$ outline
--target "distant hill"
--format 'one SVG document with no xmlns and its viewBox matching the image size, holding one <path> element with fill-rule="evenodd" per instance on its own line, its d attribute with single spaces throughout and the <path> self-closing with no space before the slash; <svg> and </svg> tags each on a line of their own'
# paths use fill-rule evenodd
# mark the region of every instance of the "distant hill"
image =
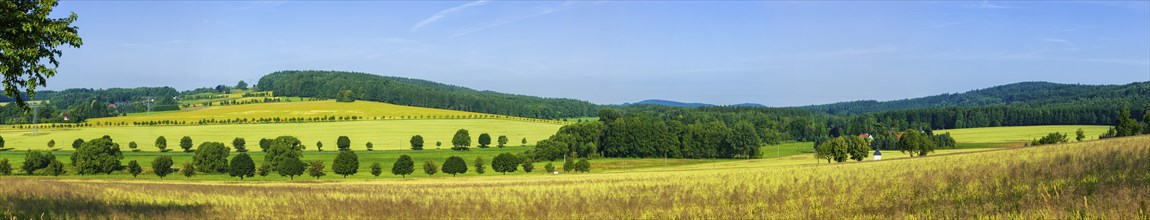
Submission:
<svg viewBox="0 0 1150 220">
<path fill-rule="evenodd" d="M 1075 105 L 1080 105 L 1084 103 L 1096 103 L 1112 105 L 1123 103 L 1129 103 L 1133 104 L 1150 102 L 1150 82 L 1140 82 L 1123 85 L 1094 85 L 1062 84 L 1046 82 L 1021 82 L 960 93 L 935 95 L 926 97 L 887 101 L 881 101 L 867 100 L 818 105 L 804 106 L 798 107 L 810 111 L 834 114 L 858 114 L 899 110 L 947 107 L 985 106 L 1006 105 L 1017 107 L 1049 107 Z"/>
<path fill-rule="evenodd" d="M 545 98 L 532 96 L 509 94 L 490 91 L 482 91 L 424 80 L 376 75 L 365 73 L 333 71 L 280 71 L 263 76 L 257 83 L 257 91 L 274 91 L 276 96 L 291 96 L 325 98 L 335 98 L 341 91 L 352 90 L 354 97 L 361 100 L 376 101 L 402 105 L 464 111 L 545 119 L 594 116 L 598 114 L 599 106 L 586 101 L 562 98 Z"/>
<path fill-rule="evenodd" d="M 653 99 L 649 99 L 634 103 L 624 103 L 623 106 L 636 105 L 654 105 L 676 107 L 705 107 L 718 106 L 713 104 L 699 103 L 686 103 L 674 101 L 667 100 Z M 740 104 L 731 105 L 731 106 L 748 107 L 767 107 L 764 105 L 752 103 L 742 103 Z"/>
</svg>

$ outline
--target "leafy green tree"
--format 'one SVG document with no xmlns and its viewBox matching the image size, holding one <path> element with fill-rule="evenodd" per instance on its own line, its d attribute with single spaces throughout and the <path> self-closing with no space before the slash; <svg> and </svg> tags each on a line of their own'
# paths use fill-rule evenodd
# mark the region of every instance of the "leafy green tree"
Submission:
<svg viewBox="0 0 1150 220">
<path fill-rule="evenodd" d="M 272 171 L 278 171 L 283 161 L 293 158 L 298 161 L 302 154 L 303 147 L 300 141 L 296 138 L 292 136 L 281 136 L 269 141 L 269 147 L 266 151 L 263 164 L 268 164 Z M 301 168 L 300 173 L 295 175 L 301 175 L 303 168 Z M 281 176 L 286 176 L 288 175 L 281 174 Z M 306 164 L 301 166 L 306 166 Z"/>
<path fill-rule="evenodd" d="M 248 89 L 248 85 L 245 81 L 241 80 L 233 87 L 236 89 L 242 90 L 246 90 Z"/>
<path fill-rule="evenodd" d="M 825 160 L 829 163 L 836 159 L 835 151 L 834 149 L 838 147 L 841 143 L 834 141 L 838 138 L 833 138 L 826 141 L 816 142 L 815 149 L 815 157 L 821 160 Z"/>
<path fill-rule="evenodd" d="M 442 143 L 441 141 L 437 141 L 436 144 L 437 149 L 439 149 L 440 146 L 441 148 Z"/>
<path fill-rule="evenodd" d="M 505 135 L 500 135 L 498 138 L 497 143 L 498 141 L 498 147 L 501 148 L 505 147 L 505 146 L 509 141 L 508 137 Z"/>
<path fill-rule="evenodd" d="M 350 139 L 346 136 L 341 136 L 337 138 L 337 146 L 340 151 L 346 151 L 350 150 L 350 146 L 351 144 Z"/>
<path fill-rule="evenodd" d="M 490 135 L 486 133 L 481 133 L 478 139 L 478 143 L 480 148 L 488 148 L 488 147 L 491 143 L 491 139 Z"/>
<path fill-rule="evenodd" d="M 916 130 L 910 129 L 904 131 L 901 137 L 898 142 L 899 151 L 905 153 L 909 153 L 911 157 L 918 155 L 919 149 L 923 148 L 924 138 L 922 133 Z"/>
<path fill-rule="evenodd" d="M 266 152 L 270 147 L 273 140 L 265 138 L 261 138 L 260 142 L 259 140 L 259 145 L 262 151 Z"/>
<path fill-rule="evenodd" d="M 82 175 L 102 173 L 109 174 L 121 167 L 120 159 L 123 159 L 123 155 L 118 144 L 114 143 L 109 139 L 99 138 L 84 142 L 80 148 L 76 152 L 72 154 L 72 161 L 75 168 L 76 172 Z"/>
<path fill-rule="evenodd" d="M 227 173 L 229 167 L 228 162 L 229 150 L 223 143 L 217 142 L 203 142 L 198 147 L 193 156 L 193 164 L 197 169 L 198 172 L 203 173 Z"/>
<path fill-rule="evenodd" d="M 414 163 L 410 156 L 406 155 L 401 155 L 393 165 L 391 172 L 394 175 L 400 175 L 405 178 L 406 175 L 411 175 L 414 171 Z"/>
<path fill-rule="evenodd" d="M 513 172 L 517 171 L 520 163 L 518 158 L 514 155 L 510 153 L 501 153 L 494 158 L 491 165 L 494 171 L 502 173 L 505 175 L 508 172 Z"/>
<path fill-rule="evenodd" d="M 294 158 L 288 157 L 278 163 L 279 167 L 276 168 L 277 173 L 281 176 L 289 176 L 289 179 L 294 180 L 294 176 L 302 175 L 306 168 L 307 164 L 299 160 L 299 158 Z"/>
<path fill-rule="evenodd" d="M 132 160 L 128 162 L 128 164 L 127 168 L 129 172 L 133 177 L 137 177 L 142 171 L 142 168 L 136 160 Z"/>
<path fill-rule="evenodd" d="M 309 175 L 318 179 L 321 177 L 326 175 L 325 171 L 324 173 L 325 166 L 322 161 L 318 160 L 311 162 L 309 167 L 307 170 Z"/>
<path fill-rule="evenodd" d="M 0 5 L 0 18 L 4 18 L 0 25 L 0 55 L 0 63 L 5 67 L 0 70 L 4 76 L 4 96 L 12 97 L 16 106 L 25 110 L 29 109 L 21 92 L 21 87 L 28 97 L 33 97 L 36 93 L 36 87 L 47 85 L 47 79 L 55 75 L 59 64 L 57 57 L 62 55 L 62 51 L 57 47 L 67 45 L 79 48 L 82 44 L 82 40 L 78 33 L 78 28 L 71 24 L 79 18 L 75 13 L 70 13 L 67 18 L 48 18 L 58 1 L 50 0 L 47 1 L 8 1 Z"/>
<path fill-rule="evenodd" d="M 1143 115 L 1143 122 L 1146 124 L 1142 126 L 1144 130 L 1143 133 L 1146 134 L 1150 134 L 1150 109 L 1147 109 Z"/>
<path fill-rule="evenodd" d="M 522 146 L 526 146 L 527 142 L 526 138 L 524 138 L 526 137 L 522 138 L 521 143 Z"/>
<path fill-rule="evenodd" d="M 183 175 L 187 178 L 189 178 L 193 176 L 195 176 L 196 172 L 195 169 L 196 169 L 194 165 L 190 163 L 184 163 L 180 171 L 182 175 Z"/>
<path fill-rule="evenodd" d="M 581 158 L 575 165 L 575 170 L 579 172 L 590 172 L 590 170 L 591 166 L 587 158 Z"/>
<path fill-rule="evenodd" d="M 425 162 L 423 168 L 425 173 L 431 176 L 437 173 L 438 172 L 438 168 L 434 161 L 429 160 Z"/>
<path fill-rule="evenodd" d="M 232 144 L 236 151 L 237 152 L 247 152 L 245 139 L 241 137 L 237 137 L 233 140 Z"/>
<path fill-rule="evenodd" d="M 355 151 L 341 151 L 336 157 L 332 164 L 333 172 L 339 175 L 341 175 L 345 178 L 349 175 L 353 175 L 357 173 L 359 167 L 358 156 L 353 152 Z"/>
<path fill-rule="evenodd" d="M 228 174 L 232 177 L 238 177 L 242 180 L 246 177 L 254 177 L 256 170 L 255 164 L 251 157 L 247 153 L 241 152 L 232 159 L 228 168 Z"/>
<path fill-rule="evenodd" d="M 851 160 L 861 161 L 867 158 L 871 155 L 872 150 L 869 144 L 863 139 L 857 136 L 851 135 L 846 135 L 839 138 L 845 138 L 847 145 L 847 152 Z"/>
<path fill-rule="evenodd" d="M 452 156 L 448 158 L 443 164 L 441 169 L 444 173 L 453 175 L 453 177 L 458 174 L 462 174 L 467 172 L 468 168 L 465 162 L 461 157 L 456 156 Z"/>
<path fill-rule="evenodd" d="M 534 161 L 533 161 L 528 158 L 524 157 L 523 159 L 522 157 L 522 162 L 521 166 L 523 169 L 525 173 L 531 173 L 534 169 Z"/>
<path fill-rule="evenodd" d="M 365 145 L 365 146 L 368 152 L 369 151 L 373 151 L 373 143 L 371 142 L 367 142 Z"/>
<path fill-rule="evenodd" d="M 26 152 L 25 159 L 22 165 L 21 169 L 28 175 L 32 175 L 35 171 L 46 167 L 55 157 L 49 152 L 42 153 L 39 151 L 32 151 L 30 150 Z"/>
<path fill-rule="evenodd" d="M 192 140 L 189 136 L 185 136 L 183 137 L 182 137 L 180 142 L 180 146 L 184 151 L 185 152 L 191 152 L 193 145 L 194 145 Z"/>
<path fill-rule="evenodd" d="M 549 173 L 555 173 L 556 169 L 553 163 L 552 162 L 548 162 L 545 166 L 545 170 Z"/>
<path fill-rule="evenodd" d="M 1029 145 L 1033 146 L 1051 144 L 1063 143 L 1067 143 L 1068 141 L 1068 136 L 1065 134 L 1054 132 L 1055 133 L 1050 133 L 1042 138 L 1034 141 Z"/>
<path fill-rule="evenodd" d="M 1076 132 L 1076 141 L 1083 141 L 1085 138 L 1084 130 L 1081 128 L 1079 128 Z"/>
<path fill-rule="evenodd" d="M 452 141 L 453 146 L 452 150 L 468 150 L 471 143 L 471 138 L 467 129 L 460 129 L 454 134 Z"/>
<path fill-rule="evenodd" d="M 339 102 L 353 102 L 356 100 L 354 96 L 354 93 L 350 90 L 342 90 L 336 97 L 336 101 Z"/>
<path fill-rule="evenodd" d="M 412 136 L 409 142 L 412 150 L 421 150 L 423 149 L 424 141 L 423 137 L 420 135 L 415 135 L 413 136 Z"/>
<path fill-rule="evenodd" d="M 46 174 L 53 176 L 58 176 L 63 174 L 66 173 L 64 164 L 54 157 L 53 156 L 49 163 L 44 169 L 46 170 Z"/>
<path fill-rule="evenodd" d="M 485 169 L 485 162 L 482 157 L 477 157 L 475 161 L 474 162 L 474 168 L 476 173 L 479 174 L 484 174 L 486 170 Z"/>
<path fill-rule="evenodd" d="M 574 169 L 575 171 L 575 161 L 572 159 L 565 159 L 564 162 L 562 169 L 563 169 L 564 173 L 568 173 L 573 171 Z"/>
<path fill-rule="evenodd" d="M 318 152 L 322 152 L 323 150 L 322 151 L 323 146 L 322 141 L 317 141 L 316 146 Z"/>
<path fill-rule="evenodd" d="M 371 174 L 376 177 L 377 177 L 381 175 L 383 171 L 383 169 L 382 165 L 378 162 L 372 162 L 374 163 L 370 166 Z"/>
<path fill-rule="evenodd" d="M 55 147 L 56 142 L 53 140 L 55 139 L 51 140 L 47 143 L 47 145 L 50 149 Z M 0 139 L 2 139 L 1 137 Z M 2 147 L 1 145 L 0 147 Z"/>
<path fill-rule="evenodd" d="M 1139 134 L 1141 131 L 1141 124 L 1131 117 L 1130 109 L 1125 105 L 1120 111 L 1115 125 L 1116 135 L 1115 137 L 1121 137 L 1135 135 Z"/>
<path fill-rule="evenodd" d="M 78 138 L 72 143 L 72 147 L 75 149 L 80 149 L 78 148 L 86 142 L 83 140 L 84 139 Z"/>
<path fill-rule="evenodd" d="M 5 141 L 1 135 L 0 138 L 0 149 L 5 148 Z"/>
<path fill-rule="evenodd" d="M 12 167 L 11 164 L 7 158 L 4 158 L 0 159 L 0 175 L 5 175 L 3 176 L 11 175 L 12 171 Z"/>
<path fill-rule="evenodd" d="M 137 151 L 137 147 L 138 147 L 137 143 L 135 141 L 131 141 L 129 144 L 129 148 L 133 151 Z"/>
<path fill-rule="evenodd" d="M 167 143 L 167 142 L 164 136 L 159 136 L 155 141 L 154 146 L 156 147 L 162 152 L 166 151 Z"/>
<path fill-rule="evenodd" d="M 154 159 L 151 165 L 152 165 L 153 173 L 160 177 L 161 179 L 168 175 L 172 173 L 173 161 L 170 156 L 159 156 Z"/>
<path fill-rule="evenodd" d="M 731 134 L 728 138 L 727 142 L 731 145 L 730 148 L 733 152 L 727 153 L 736 158 L 760 158 L 761 156 L 760 151 L 761 141 L 755 128 L 749 122 L 743 121 L 735 124 Z"/>
</svg>

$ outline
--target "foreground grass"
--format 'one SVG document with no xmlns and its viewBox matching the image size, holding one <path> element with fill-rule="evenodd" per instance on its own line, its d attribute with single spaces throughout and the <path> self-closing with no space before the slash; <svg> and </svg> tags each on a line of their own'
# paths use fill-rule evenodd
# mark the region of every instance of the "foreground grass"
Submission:
<svg viewBox="0 0 1150 220">
<path fill-rule="evenodd" d="M 489 133 L 494 141 L 500 135 L 506 135 L 510 138 L 509 146 L 522 146 L 521 140 L 525 138 L 531 143 L 550 137 L 563 125 L 556 124 L 497 119 L 417 119 L 413 120 L 381 120 L 307 123 L 253 124 L 186 126 L 125 126 L 39 129 L 39 135 L 33 136 L 31 130 L 19 130 L 5 129 L 2 135 L 7 142 L 6 147 L 18 150 L 44 150 L 49 149 L 45 144 L 50 140 L 55 140 L 56 148 L 71 149 L 71 142 L 78 138 L 88 140 L 109 134 L 127 152 L 129 141 L 136 141 L 142 151 L 159 151 L 153 144 L 157 136 L 165 136 L 168 142 L 168 148 L 179 150 L 180 137 L 191 136 L 196 146 L 205 141 L 223 142 L 229 147 L 235 137 L 244 137 L 249 149 L 259 149 L 258 143 L 261 138 L 272 138 L 284 135 L 296 136 L 306 145 L 308 151 L 315 151 L 316 141 L 322 141 L 326 150 L 336 150 L 336 139 L 343 134 L 350 137 L 352 149 L 366 150 L 365 143 L 371 141 L 375 150 L 410 149 L 410 136 L 423 135 L 425 142 L 424 149 L 436 149 L 435 143 L 440 140 L 445 145 L 440 148 L 450 148 L 452 135 L 459 129 L 468 129 L 473 140 L 472 145 L 477 146 L 477 139 L 481 133 Z"/>
<path fill-rule="evenodd" d="M 1146 219 L 1150 189 L 1150 135 L 1098 141 L 858 163 L 780 166 L 768 159 L 681 166 L 696 168 L 683 170 L 656 169 L 586 174 L 494 176 L 475 178 L 419 178 L 354 181 L 255 182 L 221 181 L 192 182 L 145 180 L 53 178 L 0 178 L 0 207 L 8 208 L 2 213 L 13 218 L 279 218 L 322 219 L 339 218 L 515 218 L 634 219 L 709 218 L 732 219 L 761 218 L 805 218 L 809 219 L 860 218 L 1025 218 L 1029 219 L 1076 218 Z"/>
</svg>

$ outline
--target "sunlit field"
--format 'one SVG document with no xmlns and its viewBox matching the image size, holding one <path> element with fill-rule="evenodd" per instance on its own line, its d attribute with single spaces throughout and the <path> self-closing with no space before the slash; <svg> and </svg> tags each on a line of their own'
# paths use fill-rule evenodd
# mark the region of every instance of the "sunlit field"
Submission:
<svg viewBox="0 0 1150 220">
<path fill-rule="evenodd" d="M 933 132 L 939 134 L 949 132 L 954 138 L 959 146 L 965 148 L 1012 146 L 1021 146 L 1025 143 L 1042 137 L 1054 132 L 1062 133 L 1067 135 L 1071 141 L 1075 141 L 1075 132 L 1080 128 L 1084 130 L 1085 140 L 1093 140 L 1097 139 L 1099 135 L 1104 133 L 1112 126 L 1086 125 L 1053 125 L 1049 126 L 1026 126 L 971 128 L 961 129 L 939 130 Z"/>
<path fill-rule="evenodd" d="M 929 156 L 922 158 L 896 158 L 880 161 L 820 164 L 806 154 L 781 159 L 745 160 L 585 174 L 486 175 L 482 177 L 394 178 L 329 181 L 336 178 L 287 182 L 193 180 L 144 180 L 34 177 L 0 178 L 0 206 L 12 207 L 5 215 L 17 218 L 105 218 L 133 218 L 142 215 L 157 218 L 203 218 L 216 215 L 232 218 L 432 218 L 571 218 L 575 219 L 762 218 L 804 218 L 808 219 L 861 218 L 1005 218 L 1050 219 L 1080 218 L 1145 219 L 1150 189 L 1150 135 L 1096 141 Z M 779 165 L 793 158 L 794 165 Z"/>
</svg>

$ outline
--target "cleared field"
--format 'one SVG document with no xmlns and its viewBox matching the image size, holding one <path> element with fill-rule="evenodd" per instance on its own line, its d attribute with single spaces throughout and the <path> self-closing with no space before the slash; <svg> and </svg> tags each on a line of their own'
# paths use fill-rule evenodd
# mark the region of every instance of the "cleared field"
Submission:
<svg viewBox="0 0 1150 220">
<path fill-rule="evenodd" d="M 1146 219 L 1150 188 L 1150 135 L 1106 140 L 903 159 L 829 165 L 778 165 L 767 160 L 744 160 L 685 166 L 696 168 L 688 170 L 657 169 L 612 173 L 549 175 L 496 175 L 467 178 L 417 178 L 341 181 L 298 181 L 289 183 L 221 181 L 144 180 L 26 177 L 0 179 L 0 207 L 11 207 L 10 218 L 221 218 L 393 218 L 586 219 L 652 219 L 697 218 L 742 219 L 775 218 L 829 219 L 848 218 L 996 218 L 1051 219 L 1083 218 Z"/>
<path fill-rule="evenodd" d="M 949 132 L 961 147 L 976 147 L 981 146 L 986 147 L 1007 145 L 1008 146 L 1020 146 L 1024 143 L 1045 136 L 1050 133 L 1057 132 L 1063 133 L 1068 135 L 1070 141 L 1074 141 L 1075 133 L 1079 128 L 1083 129 L 1087 140 L 1093 140 L 1097 139 L 1099 135 L 1105 133 L 1111 126 L 1085 125 L 1055 125 L 1051 126 L 1027 126 L 1005 127 L 972 128 L 963 129 L 937 130 L 933 133 L 939 134 Z"/>
<path fill-rule="evenodd" d="M 325 150 L 336 150 L 336 139 L 340 136 L 349 136 L 352 149 L 365 150 L 365 142 L 372 142 L 376 150 L 399 149 L 410 149 L 410 136 L 419 135 L 424 137 L 426 149 L 435 149 L 437 141 L 443 141 L 443 148 L 450 148 L 452 135 L 459 129 L 468 129 L 473 140 L 472 146 L 478 146 L 477 139 L 482 132 L 492 134 L 493 144 L 499 135 L 507 135 L 511 141 L 507 145 L 520 147 L 523 137 L 530 143 L 550 137 L 562 126 L 558 124 L 496 119 L 420 119 L 418 120 L 381 120 L 307 123 L 248 124 L 226 125 L 178 126 L 124 126 L 40 129 L 39 134 L 33 137 L 28 129 L 19 130 L 5 129 L 1 133 L 7 142 L 6 147 L 18 150 L 35 149 L 48 149 L 46 145 L 49 140 L 56 140 L 56 148 L 71 149 L 71 142 L 79 137 L 86 140 L 109 135 L 126 150 L 129 142 L 135 140 L 143 151 L 159 151 L 154 146 L 155 139 L 160 136 L 166 136 L 169 149 L 179 149 L 180 137 L 190 136 L 196 144 L 206 141 L 222 142 L 229 146 L 235 137 L 245 137 L 249 149 L 258 149 L 258 141 L 262 138 L 272 138 L 284 135 L 296 136 L 307 146 L 307 150 L 314 151 L 316 141 L 323 141 Z M 171 113 L 163 115 L 173 115 L 182 113 Z"/>
<path fill-rule="evenodd" d="M 126 123 L 165 120 L 181 121 L 192 123 L 205 119 L 223 120 L 227 119 L 280 118 L 333 116 L 337 117 L 352 116 L 357 116 L 369 119 L 386 117 L 391 118 L 402 118 L 409 117 L 414 118 L 437 117 L 435 118 L 477 116 L 486 114 L 458 111 L 395 105 L 386 103 L 365 101 L 347 102 L 336 102 L 332 100 L 319 101 L 268 103 L 222 106 L 212 106 L 191 110 L 168 113 L 148 115 L 137 114 L 128 116 L 92 119 L 88 121 L 95 124 L 128 122 Z"/>
</svg>

